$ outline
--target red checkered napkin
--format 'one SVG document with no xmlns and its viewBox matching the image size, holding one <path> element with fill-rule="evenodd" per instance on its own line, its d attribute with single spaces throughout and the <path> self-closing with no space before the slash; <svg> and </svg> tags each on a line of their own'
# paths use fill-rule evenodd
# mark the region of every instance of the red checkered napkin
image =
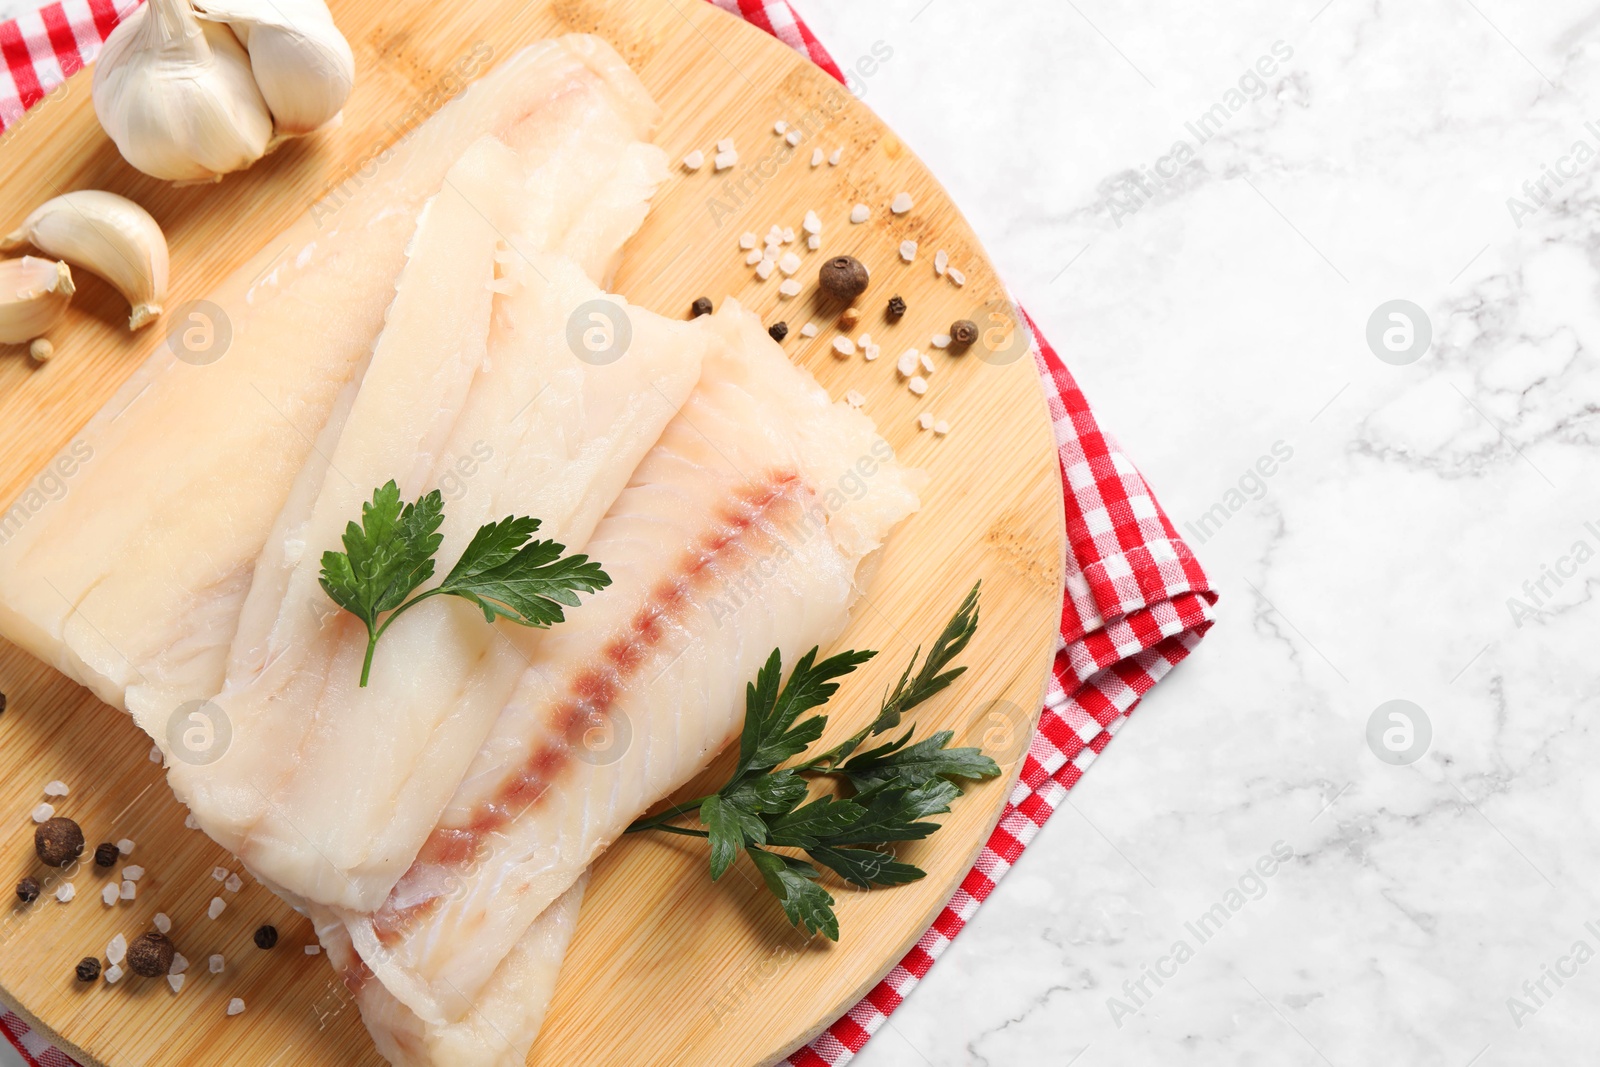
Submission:
<svg viewBox="0 0 1600 1067">
<path fill-rule="evenodd" d="M 1069 553 L 1058 649 L 1038 729 L 1031 741 L 1021 775 L 990 841 L 950 902 L 917 944 L 872 992 L 810 1045 L 788 1058 L 793 1067 L 836 1067 L 849 1061 L 923 977 L 1148 691 L 1193 649 L 1211 624 L 1216 593 L 1133 464 L 1103 430 L 1064 364 L 1029 320 L 1034 355 L 1051 416 L 1061 464 Z M 64 0 L 16 21 L 0 24 L 0 46 L 9 76 L 0 81 L 0 131 L 93 57 L 112 28 L 139 0 Z M 840 68 L 785 0 L 709 0 L 791 45 L 842 82 Z M 0 1028 L 33 1067 L 68 1067 L 75 1062 L 42 1040 L 15 1014 L 0 1015 Z"/>
</svg>

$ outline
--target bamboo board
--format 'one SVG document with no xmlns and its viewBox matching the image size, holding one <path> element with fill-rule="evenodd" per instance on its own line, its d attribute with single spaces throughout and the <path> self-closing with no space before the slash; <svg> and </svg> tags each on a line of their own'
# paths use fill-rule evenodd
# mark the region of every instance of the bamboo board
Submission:
<svg viewBox="0 0 1600 1067">
<path fill-rule="evenodd" d="M 997 819 L 1026 747 L 1054 646 L 1065 559 L 1058 469 L 1037 377 L 1003 290 L 972 233 L 937 183 L 888 128 L 824 74 L 763 33 L 694 0 L 484 0 L 462 5 L 334 0 L 334 13 L 356 52 L 359 81 L 340 128 L 297 142 L 218 186 L 174 189 L 125 166 L 92 117 L 88 71 L 72 79 L 0 139 L 0 233 L 37 203 L 67 188 L 106 188 L 137 199 L 164 225 L 173 253 L 171 307 L 200 296 L 474 74 L 537 38 L 572 31 L 600 33 L 629 61 L 667 111 L 658 141 L 673 159 L 732 135 L 744 162 L 723 174 L 673 172 L 613 287 L 643 306 L 682 315 L 695 296 L 733 294 L 766 320 L 790 322 L 787 351 L 837 397 L 854 388 L 901 457 L 931 473 L 922 511 L 899 529 L 840 647 L 877 647 L 883 654 L 847 681 L 834 705 L 830 738 L 864 723 L 915 647 L 931 639 L 974 578 L 984 579 L 983 620 L 958 685 L 916 713 L 922 732 L 953 728 L 957 743 L 983 745 L 1009 773 L 968 792 L 934 838 L 898 851 L 930 873 L 916 884 L 866 893 L 830 881 L 843 929 L 840 945 L 798 935 L 747 868 L 712 886 L 700 843 L 650 834 L 622 840 L 597 864 L 559 990 L 529 1063 L 742 1067 L 779 1060 L 847 1009 L 899 960 L 955 889 Z M 9 697 L 0 739 L 0 998 L 89 1064 L 220 1064 L 274 1067 L 380 1064 L 350 999 L 323 959 L 301 953 L 314 939 L 308 924 L 253 881 L 230 895 L 209 877 L 213 866 L 238 864 L 184 821 L 133 723 L 16 649 L 0 642 L 0 687 Z M 159 342 L 161 327 L 129 336 L 121 298 L 84 271 L 69 319 L 50 334 L 58 356 L 37 368 L 16 348 L 0 349 L 0 501 L 11 501 Z M 808 208 L 824 217 L 824 244 L 798 275 L 810 284 L 826 255 L 853 253 L 874 271 L 855 333 L 871 332 L 885 350 L 877 363 L 831 356 L 832 322 L 810 291 L 787 301 L 743 264 L 739 233 L 799 224 Z M 56 777 L 73 787 L 56 808 L 82 823 L 90 843 L 129 837 L 146 872 L 135 900 L 107 908 L 99 898 L 108 876 L 87 863 L 73 877 L 77 898 L 64 906 L 32 854 L 30 811 Z M 193 964 L 181 994 L 156 979 L 78 985 L 71 968 L 121 932 L 132 940 L 159 911 L 172 917 L 174 941 Z M 963 357 L 941 354 L 926 398 L 913 397 L 896 377 L 893 359 L 963 317 L 977 321 L 985 338 Z M 800 149 L 785 159 L 771 127 L 779 117 L 808 128 Z M 9 886 L 28 873 L 47 883 L 32 907 L 17 906 Z M 967 277 L 964 288 L 936 275 L 930 262 L 940 247 Z M 271 953 L 255 949 L 250 936 L 260 922 L 275 922 L 283 938 Z M 928 410 L 953 424 L 948 438 L 917 430 L 913 419 Z M 815 146 L 844 148 L 840 166 L 809 166 Z M 915 196 L 913 211 L 894 217 L 887 204 L 902 189 Z M 844 217 L 857 201 L 874 208 L 870 223 L 851 226 Z M 890 325 L 882 308 L 897 293 L 911 311 Z M 721 761 L 684 792 L 695 796 L 726 771 Z M 902 264 L 896 250 L 907 237 L 921 244 L 915 264 Z M 218 920 L 204 914 L 214 894 L 229 901 Z M 815 340 L 797 337 L 808 319 L 823 328 Z M 228 999 L 244 999 L 244 1015 L 225 1017 Z M 226 958 L 220 976 L 205 967 L 212 952 Z"/>
</svg>

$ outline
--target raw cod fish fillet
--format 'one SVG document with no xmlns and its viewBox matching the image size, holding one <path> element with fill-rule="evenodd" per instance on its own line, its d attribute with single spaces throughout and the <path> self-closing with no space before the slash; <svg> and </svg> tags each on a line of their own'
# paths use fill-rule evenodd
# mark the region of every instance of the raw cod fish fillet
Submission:
<svg viewBox="0 0 1600 1067">
<path fill-rule="evenodd" d="M 775 647 L 787 663 L 840 634 L 857 595 L 857 568 L 898 522 L 917 508 L 921 473 L 901 467 L 867 416 L 830 400 L 808 373 L 792 365 L 754 317 L 730 300 L 708 322 L 716 332 L 700 384 L 619 497 L 585 548 L 615 579 L 540 639 L 525 670 L 420 856 L 376 914 L 344 914 L 350 941 L 390 997 L 415 1015 L 425 1034 L 443 1033 L 487 1009 L 514 945 L 521 953 L 527 936 L 546 946 L 540 919 L 631 821 L 700 771 L 740 731 L 746 685 Z M 394 1024 L 395 1007 L 387 1001 L 368 1023 L 375 1031 Z M 426 1061 L 454 1067 L 500 1060 L 442 1059 Z M 507 1010 L 542 1013 L 543 1003 L 524 1002 Z M 524 1033 L 520 1015 L 494 1026 Z"/>
<path fill-rule="evenodd" d="M 81 463 L 66 497 L 21 525 L 0 512 L 0 634 L 121 708 L 143 704 L 150 723 L 186 700 L 208 698 L 221 687 L 227 654 L 257 560 L 325 424 L 361 374 L 382 326 L 422 205 L 439 190 L 447 168 L 484 135 L 498 135 L 548 176 L 546 203 L 564 251 L 602 281 L 647 208 L 637 182 L 659 110 L 621 58 L 597 37 L 571 36 L 535 44 L 504 61 L 362 172 L 342 183 L 335 211 L 324 203 L 269 243 L 207 298 L 229 318 L 233 340 L 220 359 L 203 367 L 182 362 L 163 345 L 89 423 L 72 447 Z"/>
<path fill-rule="evenodd" d="M 279 524 L 287 544 L 280 567 L 258 567 L 219 694 L 213 699 L 231 724 L 232 742 L 217 760 L 201 764 L 174 762 L 168 779 L 209 835 L 236 854 L 255 875 L 294 899 L 365 911 L 379 907 L 432 830 L 541 638 L 538 633 L 505 621 L 488 626 L 476 606 L 454 597 L 434 598 L 401 616 L 379 644 L 368 686 L 358 685 L 367 636 L 359 619 L 335 607 L 319 584 L 320 561 L 376 486 L 394 478 L 406 500 L 438 487 L 462 454 L 486 456 L 443 509 L 440 578 L 481 525 L 515 513 L 542 519 L 538 536 L 581 547 L 697 382 L 711 328 L 701 323 L 669 320 L 605 295 L 567 258 L 504 250 L 502 220 L 522 209 L 523 189 L 514 152 L 486 139 L 459 160 L 425 213 L 383 337 L 324 463 L 317 492 L 294 495 Z M 614 361 L 569 344 L 567 324 L 596 306 L 631 324 L 631 343 Z"/>
</svg>

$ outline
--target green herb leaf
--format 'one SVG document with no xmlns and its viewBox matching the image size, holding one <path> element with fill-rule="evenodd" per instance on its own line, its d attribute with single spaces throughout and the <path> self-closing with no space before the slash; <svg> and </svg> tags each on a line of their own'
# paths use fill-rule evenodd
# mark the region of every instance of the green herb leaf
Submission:
<svg viewBox="0 0 1600 1067">
<path fill-rule="evenodd" d="M 711 850 L 710 868 L 713 881 L 718 880 L 735 860 L 746 843 L 746 827 L 738 809 L 719 796 L 714 795 L 705 799 L 700 808 L 700 822 L 708 827 Z M 765 825 L 755 820 L 763 833 Z"/>
<path fill-rule="evenodd" d="M 822 933 L 836 943 L 839 939 L 839 925 L 833 909 L 834 899 L 814 880 L 820 876 L 815 867 L 799 860 L 752 847 L 745 850 L 760 872 L 768 889 L 779 901 L 792 925 L 805 928 L 809 934 Z"/>
<path fill-rule="evenodd" d="M 892 780 L 881 783 L 856 795 L 855 802 L 867 808 L 863 817 L 850 827 L 831 837 L 826 843 L 831 845 L 870 844 L 923 839 L 936 831 L 939 824 L 920 821 L 930 815 L 948 812 L 950 802 L 960 795 L 960 788 L 942 779 L 936 779 L 921 786 L 909 789 Z"/>
<path fill-rule="evenodd" d="M 826 716 L 815 716 L 796 725 L 798 716 L 825 703 L 837 690 L 835 679 L 850 673 L 877 654 L 872 651 L 847 651 L 816 663 L 817 648 L 812 649 L 801 658 L 780 692 L 778 684 L 781 677 L 781 651 L 775 649 L 753 683 L 747 685 L 746 716 L 742 734 L 739 767 L 734 776 L 734 782 L 749 774 L 768 770 L 799 753 L 819 738 L 826 724 Z"/>
<path fill-rule="evenodd" d="M 886 853 L 868 849 L 823 847 L 807 848 L 807 854 L 818 863 L 831 869 L 849 883 L 865 889 L 873 885 L 886 886 L 902 885 L 925 877 L 925 872 L 916 866 L 898 861 Z"/>
<path fill-rule="evenodd" d="M 909 731 L 897 741 L 855 755 L 839 768 L 859 790 L 878 782 L 891 779 L 903 785 L 916 786 L 937 778 L 980 780 L 998 776 L 1001 768 L 978 748 L 946 748 L 953 737 L 953 731 L 942 731 L 906 748 L 913 732 Z"/>
<path fill-rule="evenodd" d="M 545 627 L 564 621 L 563 606 L 578 606 L 578 592 L 595 592 L 611 583 L 599 564 L 590 561 L 586 555 L 560 556 L 566 547 L 553 541 L 528 541 L 541 524 L 535 518 L 509 517 L 480 527 L 460 559 L 441 584 L 438 592 L 467 598 L 483 611 L 487 622 L 502 617 L 526 626 Z"/>
<path fill-rule="evenodd" d="M 414 504 L 401 504 L 397 484 L 392 480 L 374 492 L 371 502 L 362 504 L 362 524 L 349 523 L 342 538 L 345 552 L 324 552 L 320 584 L 334 601 L 373 628 L 379 614 L 397 608 L 415 588 L 432 576 L 434 568 L 432 557 L 443 541 L 437 531 L 442 522 L 442 496 L 436 491 L 426 495 Z"/>
<path fill-rule="evenodd" d="M 772 820 L 769 827 L 770 844 L 807 849 L 818 846 L 822 840 L 831 838 L 846 831 L 867 815 L 866 809 L 850 800 L 841 800 L 831 796 L 823 796 L 813 802 Z"/>
</svg>

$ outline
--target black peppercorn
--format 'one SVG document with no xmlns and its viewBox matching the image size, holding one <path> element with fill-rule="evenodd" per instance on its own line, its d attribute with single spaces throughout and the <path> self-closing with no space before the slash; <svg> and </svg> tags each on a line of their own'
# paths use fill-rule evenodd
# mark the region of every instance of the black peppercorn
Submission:
<svg viewBox="0 0 1600 1067">
<path fill-rule="evenodd" d="M 955 321 L 950 328 L 950 334 L 952 346 L 958 349 L 965 349 L 977 340 L 978 332 L 976 325 L 972 321 L 963 319 Z"/>
<path fill-rule="evenodd" d="M 16 893 L 19 900 L 25 904 L 30 904 L 37 899 L 41 891 L 41 887 L 37 880 L 31 877 L 25 877 L 17 884 Z"/>
<path fill-rule="evenodd" d="M 781 321 L 773 324 L 767 331 L 774 341 L 781 342 L 788 336 L 788 327 L 786 322 Z"/>
<path fill-rule="evenodd" d="M 175 950 L 171 941 L 159 931 L 151 930 L 142 934 L 129 945 L 127 955 L 128 966 L 134 973 L 144 977 L 157 977 L 167 974 L 174 958 Z"/>
<path fill-rule="evenodd" d="M 0 692 L 0 714 L 3 714 L 7 707 L 7 696 L 2 692 Z"/>
<path fill-rule="evenodd" d="M 38 825 L 35 832 L 35 848 L 40 861 L 50 867 L 63 867 L 77 858 L 83 851 L 85 842 L 81 829 L 75 821 L 62 817 L 53 817 Z"/>
<path fill-rule="evenodd" d="M 853 300 L 868 288 L 869 272 L 859 260 L 849 256 L 836 256 L 826 261 L 819 270 L 819 281 L 821 288 L 835 298 L 848 302 Z"/>
<path fill-rule="evenodd" d="M 269 924 L 263 924 L 254 932 L 254 941 L 257 947 L 264 950 L 272 949 L 277 943 L 279 934 L 275 927 Z"/>
<path fill-rule="evenodd" d="M 94 853 L 94 862 L 97 867 L 104 868 L 110 868 L 115 864 L 119 856 L 119 851 L 114 843 L 107 842 L 98 845 Z"/>
<path fill-rule="evenodd" d="M 95 957 L 85 957 L 76 965 L 75 972 L 77 980 L 84 983 L 96 981 L 101 972 L 101 965 L 99 959 Z"/>
<path fill-rule="evenodd" d="M 703 296 L 694 300 L 691 307 L 692 317 L 699 317 L 713 313 L 713 305 L 712 300 L 708 297 Z"/>
<path fill-rule="evenodd" d="M 904 316 L 907 309 L 906 303 L 902 297 L 897 295 L 890 298 L 887 307 L 887 315 L 892 320 L 897 320 Z"/>
</svg>

